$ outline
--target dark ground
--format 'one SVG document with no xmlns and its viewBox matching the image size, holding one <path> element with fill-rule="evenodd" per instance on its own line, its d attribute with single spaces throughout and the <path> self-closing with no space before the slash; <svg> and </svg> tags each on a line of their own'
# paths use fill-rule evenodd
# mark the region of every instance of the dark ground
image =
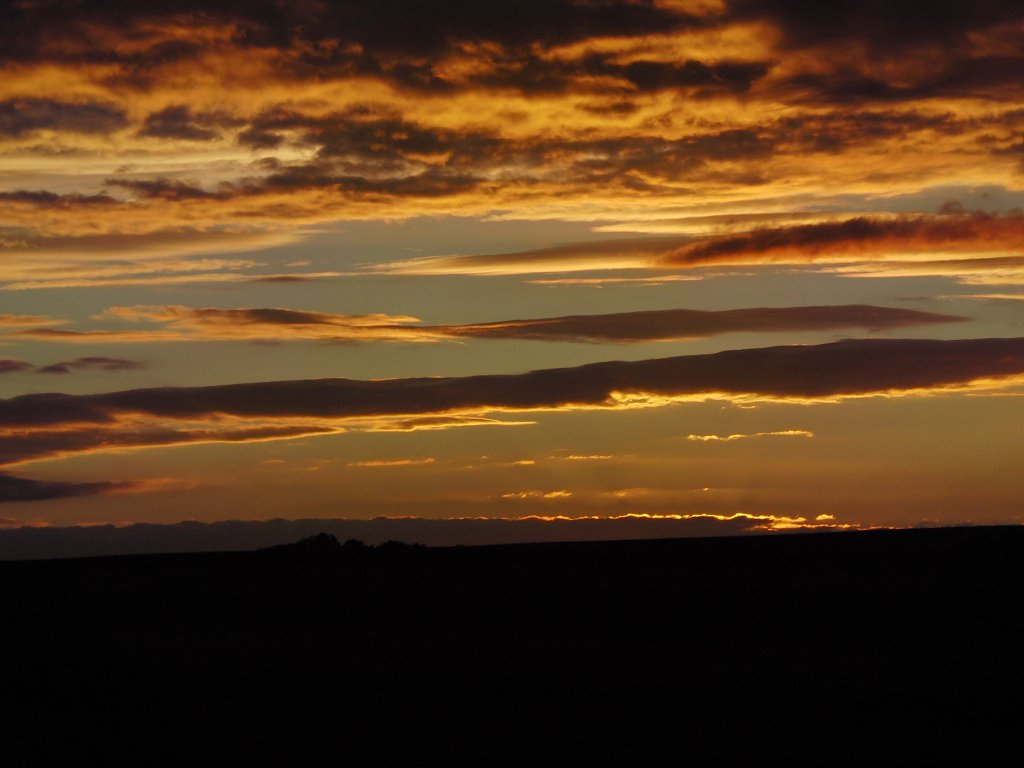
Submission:
<svg viewBox="0 0 1024 768">
<path fill-rule="evenodd" d="M 950 721 L 967 730 L 990 724 L 998 713 L 1024 713 L 1024 528 L 999 527 L 649 541 L 444 548 L 393 546 L 308 550 L 294 546 L 248 553 L 166 555 L 0 563 L 2 694 L 23 714 L 51 720 L 56 712 L 135 712 L 157 706 L 203 718 L 219 712 L 312 713 L 344 724 L 350 738 L 364 722 L 393 723 L 396 731 L 462 729 L 482 739 L 481 722 L 530 733 L 592 734 L 587 739 L 565 738 L 560 748 L 577 757 L 582 744 L 622 748 L 625 734 L 652 727 L 660 738 L 646 747 L 675 755 L 708 724 L 724 725 L 723 751 L 759 722 L 780 723 L 779 749 L 808 731 L 835 733 L 837 739 L 893 733 L 916 734 L 902 757 L 865 765 L 909 764 L 940 749 L 942 731 Z M 398 746 L 380 741 L 381 755 Z"/>
</svg>

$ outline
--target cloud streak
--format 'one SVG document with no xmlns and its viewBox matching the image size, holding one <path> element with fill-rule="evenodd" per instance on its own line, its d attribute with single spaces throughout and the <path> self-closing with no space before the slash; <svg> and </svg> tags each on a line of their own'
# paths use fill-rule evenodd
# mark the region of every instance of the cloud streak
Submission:
<svg viewBox="0 0 1024 768">
<path fill-rule="evenodd" d="M 596 243 L 582 243 L 517 253 L 428 257 L 373 265 L 370 270 L 382 273 L 420 275 L 527 275 L 548 272 L 569 272 L 618 269 L 672 269 L 717 266 L 747 266 L 853 262 L 922 261 L 921 255 L 960 257 L 963 262 L 977 261 L 980 270 L 992 261 L 992 254 L 1015 254 L 1024 235 L 1024 215 L 963 214 L 942 216 L 856 217 L 846 220 L 753 229 L 745 232 L 700 237 L 674 236 L 617 239 Z"/>
<path fill-rule="evenodd" d="M 514 423 L 493 419 L 495 415 L 539 411 L 649 407 L 716 398 L 816 402 L 863 396 L 962 391 L 981 385 L 997 389 L 1020 381 L 1024 373 L 1024 338 L 947 340 L 854 340 L 814 346 L 784 346 L 628 362 L 610 362 L 508 375 L 377 380 L 321 379 L 182 388 L 139 389 L 88 395 L 31 394 L 0 401 L 0 463 L 13 464 L 79 452 L 195 443 L 263 441 L 318 434 L 335 434 L 346 429 L 396 431 Z"/>
<path fill-rule="evenodd" d="M 195 308 L 174 305 L 111 307 L 101 315 L 107 319 L 160 324 L 154 329 L 76 331 L 65 329 L 26 329 L 13 335 L 60 342 L 143 342 L 213 340 L 377 342 L 435 342 L 465 339 L 510 339 L 563 342 L 628 343 L 705 337 L 729 332 L 796 332 L 861 328 L 875 331 L 966 320 L 962 317 L 893 308 L 859 305 L 739 309 L 715 311 L 677 309 L 511 320 L 488 323 L 453 325 L 415 325 L 416 317 L 383 315 L 347 315 L 278 308 Z"/>
<path fill-rule="evenodd" d="M 0 374 L 19 373 L 29 371 L 35 369 L 32 364 L 22 360 L 14 359 L 0 359 Z"/>
<path fill-rule="evenodd" d="M 781 430 L 777 431 L 761 432 L 746 434 L 741 433 L 725 435 L 709 434 L 691 434 L 687 436 L 687 440 L 697 442 L 731 442 L 753 438 L 772 437 L 793 437 L 814 438 L 813 432 L 806 430 Z"/>
<path fill-rule="evenodd" d="M 913 190 L 957 179 L 1014 185 L 1021 166 L 1018 124 L 1024 77 L 1017 36 L 1024 13 L 1012 2 L 984 2 L 984 10 L 965 10 L 949 2 L 910 5 L 898 15 L 865 0 L 840 3 L 833 11 L 776 0 L 697 2 L 535 0 L 513 10 L 501 2 L 459 3 L 416 1 L 281 4 L 178 1 L 151 8 L 117 0 L 102 5 L 25 2 L 9 8 L 0 37 L 0 141 L 14 158 L 61 159 L 61 169 L 37 175 L 40 188 L 13 188 L 0 178 L 0 216 L 30 239 L 59 235 L 221 233 L 234 228 L 262 232 L 343 218 L 400 217 L 451 210 L 542 218 L 557 210 L 589 221 L 659 208 L 673 215 L 697 198 L 721 209 L 746 199 L 769 209 L 781 195 L 812 194 L 824 186 L 858 195 Z"/>
<path fill-rule="evenodd" d="M 17 477 L 0 473 L 0 503 L 28 502 L 80 497 L 117 491 L 131 485 L 126 483 L 42 481 Z"/>
<path fill-rule="evenodd" d="M 101 525 L 70 527 L 8 527 L 0 532 L 0 559 L 52 558 L 147 553 L 251 550 L 286 543 L 325 531 L 343 541 L 353 538 L 375 545 L 394 540 L 438 546 L 476 545 L 567 541 L 618 541 L 630 539 L 741 535 L 790 528 L 815 527 L 839 529 L 857 527 L 834 521 L 813 522 L 801 517 L 747 514 L 725 515 L 699 514 L 679 515 L 551 516 L 438 518 L 408 517 L 377 517 L 369 520 L 340 518 L 256 521 L 236 520 L 212 523 L 188 522 L 170 525 L 140 523 L 122 526 Z"/>
<path fill-rule="evenodd" d="M 43 366 L 38 368 L 36 372 L 47 374 L 69 374 L 76 370 L 94 370 L 106 372 L 118 372 L 138 370 L 145 368 L 144 364 L 137 361 L 100 356 L 89 356 Z"/>
</svg>

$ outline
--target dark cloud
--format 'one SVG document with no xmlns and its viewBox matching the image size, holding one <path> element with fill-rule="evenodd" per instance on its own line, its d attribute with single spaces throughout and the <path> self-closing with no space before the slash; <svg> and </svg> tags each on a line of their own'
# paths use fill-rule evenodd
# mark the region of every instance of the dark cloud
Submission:
<svg viewBox="0 0 1024 768">
<path fill-rule="evenodd" d="M 718 311 L 682 310 L 664 310 L 505 321 L 485 324 L 436 327 L 457 336 L 484 338 L 505 338 L 562 341 L 616 342 L 621 343 L 699 337 L 731 332 L 768 332 L 829 330 L 858 327 L 876 330 L 905 327 L 921 324 L 958 321 L 964 318 L 899 309 L 858 305 L 836 306 L 743 309 Z"/>
<path fill-rule="evenodd" d="M 463 164 L 467 159 L 476 162 L 497 152 L 505 143 L 495 134 L 478 130 L 456 130 L 431 127 L 407 120 L 394 110 L 372 105 L 358 105 L 343 111 L 319 116 L 307 115 L 288 107 L 280 107 L 257 114 L 238 136 L 239 142 L 258 148 L 276 146 L 283 141 L 282 132 L 296 133 L 299 143 L 316 147 L 319 158 L 348 158 L 391 169 L 400 169 L 403 163 L 422 156 L 445 155 L 449 165 Z"/>
<path fill-rule="evenodd" d="M 1006 258 L 978 258 L 976 254 L 1016 251 L 1024 234 L 1024 216 L 1016 209 L 1001 215 L 978 213 L 959 214 L 948 206 L 940 215 L 908 215 L 896 217 L 861 216 L 846 220 L 749 229 L 736 233 L 698 237 L 683 235 L 623 238 L 571 244 L 523 252 L 429 257 L 364 266 L 369 271 L 399 274 L 527 274 L 616 268 L 670 268 L 724 265 L 805 264 L 822 261 L 871 262 L 883 268 L 906 269 L 913 265 L 904 260 L 888 260 L 887 256 L 914 253 L 935 253 L 936 261 L 914 261 L 920 267 L 937 264 L 941 270 L 940 254 L 962 254 L 958 268 L 996 269 L 1016 265 Z"/>
<path fill-rule="evenodd" d="M 444 197 L 472 190 L 482 184 L 483 180 L 476 176 L 431 168 L 409 175 L 391 177 L 347 174 L 329 165 L 313 164 L 293 168 L 269 176 L 255 184 L 245 186 L 239 193 L 245 195 L 259 195 L 276 191 L 294 191 L 304 189 L 330 189 L 344 196 L 351 196 L 370 201 L 378 197 L 382 199 L 396 197 Z"/>
<path fill-rule="evenodd" d="M 382 106 L 364 105 L 325 115 L 308 115 L 284 106 L 255 115 L 237 140 L 260 150 L 290 141 L 316 149 L 313 161 L 294 165 L 273 164 L 266 176 L 238 180 L 209 191 L 190 183 L 165 179 L 112 179 L 107 182 L 133 191 L 138 197 L 171 200 L 253 198 L 283 190 L 330 189 L 342 195 L 371 200 L 375 197 L 435 197 L 459 194 L 494 183 L 487 181 L 512 170 L 523 189 L 556 181 L 563 189 L 596 184 L 652 193 L 671 190 L 680 193 L 679 182 L 757 184 L 767 181 L 756 173 L 756 162 L 785 155 L 832 154 L 925 132 L 961 133 L 971 127 L 950 114 L 932 115 L 896 110 L 782 117 L 755 127 L 733 128 L 670 139 L 655 135 L 571 138 L 537 137 L 510 139 L 480 128 L 464 129 L 439 128 L 412 121 Z M 607 108 L 627 113 L 635 107 L 617 99 Z M 592 111 L 605 109 L 595 102 L 582 108 Z"/>
<path fill-rule="evenodd" d="M 187 182 L 162 178 L 137 180 L 133 179 L 122 179 L 114 177 L 106 180 L 106 184 L 126 189 L 139 198 L 167 200 L 208 199 L 215 198 L 219 195 Z"/>
<path fill-rule="evenodd" d="M 168 139 L 176 139 L 192 141 L 210 141 L 220 138 L 219 127 L 239 124 L 235 120 L 223 113 L 196 113 L 184 105 L 171 106 L 147 116 L 142 127 L 138 132 L 140 136 Z"/>
<path fill-rule="evenodd" d="M 728 13 L 735 18 L 755 18 L 771 22 L 783 33 L 785 43 L 795 47 L 859 42 L 882 54 L 923 45 L 952 46 L 964 43 L 971 34 L 995 26 L 1024 20 L 1024 8 L 1015 0 L 982 0 L 966 5 L 956 0 L 905 0 L 896 4 L 882 0 L 839 0 L 822 4 L 811 0 L 730 0 Z"/>
<path fill-rule="evenodd" d="M 85 206 L 112 205 L 117 204 L 117 200 L 105 194 L 84 195 L 80 194 L 60 194 L 43 190 L 18 190 L 10 192 L 0 192 L 0 202 L 28 205 L 38 208 L 53 209 L 67 209 Z"/>
<path fill-rule="evenodd" d="M 721 88 L 740 92 L 749 90 L 753 82 L 768 73 L 769 65 L 763 62 L 726 62 L 710 65 L 693 59 L 681 64 L 653 61 L 637 61 L 621 67 L 621 75 L 639 91 L 644 92 L 681 88 L 702 87 L 716 89 Z"/>
<path fill-rule="evenodd" d="M 82 4 L 77 2 L 19 3 L 9 10 L 0 41 L 7 45 L 0 55 L 21 59 L 124 63 L 137 70 L 195 55 L 203 49 L 200 44 L 167 39 L 153 34 L 151 29 L 173 23 L 198 27 L 206 25 L 231 29 L 231 44 L 244 48 L 291 47 L 302 54 L 300 63 L 321 68 L 363 66 L 398 57 L 408 59 L 440 56 L 461 43 L 491 42 L 517 48 L 538 44 L 548 46 L 571 42 L 592 36 L 657 34 L 703 22 L 697 18 L 657 6 L 648 0 L 605 0 L 601 2 L 578 2 L 574 0 L 525 0 L 512 5 L 500 0 L 480 0 L 474 3 L 427 0 L 356 0 L 344 3 L 282 3 L 275 0 L 255 0 L 241 5 L 227 0 L 175 0 L 150 7 L 126 0 L 114 0 L 100 4 Z M 110 29 L 134 39 L 135 46 L 120 48 Z"/>
<path fill-rule="evenodd" d="M 967 319 L 903 309 L 861 305 L 741 309 L 718 311 L 676 309 L 512 320 L 464 325 L 415 325 L 415 318 L 380 315 L 345 315 L 277 308 L 196 308 L 173 306 L 112 307 L 106 313 L 121 320 L 159 322 L 179 333 L 166 340 L 213 339 L 266 340 L 314 340 L 351 342 L 438 341 L 463 338 L 514 339 L 573 342 L 605 342 L 622 343 L 702 337 L 729 332 L 819 331 L 845 328 L 888 329 Z M 51 329 L 30 329 L 19 333 L 36 337 L 66 339 L 84 335 L 92 339 L 140 340 L 137 335 L 99 331 L 78 332 Z"/>
<path fill-rule="evenodd" d="M 726 518 L 696 515 L 689 517 L 587 517 L 572 519 L 494 518 L 430 519 L 426 518 L 314 519 L 256 521 L 190 522 L 162 525 L 140 523 L 126 526 L 91 526 L 56 528 L 12 528 L 0 531 L 0 559 L 31 559 L 155 553 L 252 550 L 291 542 L 326 531 L 342 541 L 354 538 L 375 546 L 390 540 L 441 546 L 570 541 L 610 541 L 647 538 L 668 538 L 749 534 L 764 529 L 764 518 L 741 516 Z"/>
<path fill-rule="evenodd" d="M 492 66 L 489 70 L 457 80 L 439 78 L 428 64 L 418 67 L 405 67 L 380 74 L 404 87 L 417 90 L 449 91 L 465 88 L 507 89 L 530 94 L 559 94 L 572 91 L 598 94 L 651 93 L 674 89 L 696 97 L 724 92 L 742 93 L 749 90 L 753 83 L 766 75 L 772 65 L 768 62 L 728 60 L 708 63 L 693 59 L 675 62 L 642 59 L 623 64 L 606 55 L 591 53 L 579 59 L 566 60 L 540 56 L 534 51 L 506 51 L 491 62 Z"/>
<path fill-rule="evenodd" d="M 32 364 L 25 361 L 13 359 L 0 359 L 0 374 L 15 373 L 28 371 L 34 368 Z"/>
<path fill-rule="evenodd" d="M 813 66 L 802 67 L 782 84 L 790 99 L 848 106 L 856 103 L 909 101 L 942 97 L 994 97 L 1008 87 L 1018 93 L 1024 86 L 1024 62 L 1015 44 L 1006 45 L 1006 40 L 1015 40 L 1024 17 L 1024 7 L 1013 0 L 989 0 L 965 6 L 953 0 L 916 0 L 891 4 L 878 0 L 843 0 L 833 3 L 817 3 L 806 0 L 730 0 L 728 14 L 734 18 L 766 20 L 780 30 L 781 53 L 795 51 Z"/>
<path fill-rule="evenodd" d="M 246 428 L 201 428 L 181 429 L 154 427 L 120 427 L 114 430 L 100 429 L 46 429 L 38 431 L 0 434 L 0 466 L 75 453 L 85 453 L 102 450 L 210 443 L 232 443 L 255 442 L 334 433 L 338 429 L 313 425 L 289 425 Z"/>
<path fill-rule="evenodd" d="M 868 256 L 889 251 L 970 251 L 1015 248 L 1024 232 L 1024 216 L 1016 215 L 999 216 L 973 214 L 968 216 L 910 217 L 891 219 L 859 217 L 844 221 L 755 230 L 737 235 L 726 235 L 708 238 L 682 246 L 661 260 L 666 265 L 787 261 L 813 261 L 819 258 L 856 255 Z"/>
<path fill-rule="evenodd" d="M 119 416 L 133 414 L 168 420 L 203 419 L 226 416 L 241 418 L 312 418 L 339 419 L 399 415 L 433 415 L 455 413 L 612 406 L 631 394 L 673 397 L 719 393 L 780 398 L 819 398 L 960 385 L 982 378 L 1024 375 L 1024 338 L 948 340 L 853 340 L 814 346 L 786 346 L 628 362 L 602 362 L 578 367 L 541 370 L 522 374 L 378 380 L 319 379 L 183 388 L 140 389 L 93 395 L 31 394 L 0 401 L 0 428 L 114 424 Z"/>
<path fill-rule="evenodd" d="M 99 356 L 77 358 L 73 360 L 56 363 L 41 367 L 37 369 L 37 373 L 54 374 L 68 374 L 75 370 L 85 369 L 90 370 L 98 370 L 106 372 L 119 372 L 143 369 L 145 365 L 137 361 Z"/>
<path fill-rule="evenodd" d="M 99 102 L 68 102 L 48 99 L 20 98 L 0 101 L 0 137 L 18 137 L 40 130 L 53 130 L 71 133 L 96 134 L 109 133 L 125 127 L 128 123 L 126 113 L 116 105 Z"/>
<path fill-rule="evenodd" d="M 993 94 L 1008 86 L 1017 89 L 1024 87 L 1024 57 L 1012 56 L 980 56 L 948 62 L 945 67 L 921 76 L 909 83 L 905 80 L 891 82 L 857 69 L 842 69 L 828 73 L 812 72 L 798 74 L 779 84 L 779 88 L 787 91 L 787 98 L 793 102 L 807 102 L 846 106 L 878 102 L 904 102 L 941 97 L 968 98 Z"/>
<path fill-rule="evenodd" d="M 187 61 L 201 66 L 207 53 L 231 51 L 241 56 L 255 50 L 279 78 L 294 80 L 376 78 L 400 89 L 438 94 L 464 89 L 511 89 L 525 94 L 587 92 L 625 96 L 676 89 L 690 96 L 749 92 L 779 61 L 627 58 L 591 50 L 572 58 L 544 55 L 553 47 L 606 36 L 621 38 L 659 36 L 685 29 L 720 30 L 732 22 L 763 21 L 779 30 L 779 59 L 796 50 L 801 57 L 785 85 L 792 94 L 837 103 L 925 98 L 952 93 L 968 95 L 1006 85 L 1023 86 L 1020 57 L 1008 45 L 985 47 L 985 35 L 1001 33 L 1013 42 L 1013 28 L 1024 16 L 1016 0 L 980 0 L 969 8 L 951 0 L 886 3 L 879 0 L 846 0 L 825 4 L 802 0 L 729 0 L 722 11 L 694 7 L 691 13 L 649 0 L 524 0 L 511 5 L 500 0 L 474 2 L 423 0 L 356 0 L 344 3 L 283 3 L 276 0 L 255 0 L 241 5 L 224 0 L 179 0 L 150 7 L 122 0 L 99 3 L 18 3 L 8 10 L 0 37 L 0 61 L 102 64 L 110 83 L 143 88 L 161 77 L 161 68 L 181 68 Z M 220 135 L 228 118 L 194 113 L 180 103 L 148 116 L 141 135 L 206 142 Z M 237 141 L 262 150 L 280 145 L 281 134 L 254 126 L 240 132 Z M 912 63 L 924 55 L 936 66 L 875 68 L 877 61 Z M 475 58 L 482 66 L 468 69 L 444 66 L 453 59 Z M 195 40 L 179 34 L 190 29 Z"/>
<path fill-rule="evenodd" d="M 249 127 L 239 133 L 236 138 L 239 144 L 250 147 L 254 149 L 272 149 L 281 145 L 284 141 L 284 137 L 271 131 L 253 127 Z"/>
<path fill-rule="evenodd" d="M 314 279 L 300 275 L 273 275 L 265 277 L 251 277 L 248 282 L 265 283 L 293 283 L 308 282 Z"/>
<path fill-rule="evenodd" d="M 283 206 L 277 201 L 281 193 L 303 190 L 330 191 L 342 199 L 376 202 L 390 199 L 446 197 L 472 192 L 502 191 L 513 178 L 518 194 L 550 194 L 553 185 L 566 192 L 599 184 L 605 189 L 619 188 L 631 194 L 680 194 L 686 191 L 680 184 L 760 185 L 771 179 L 757 171 L 761 160 L 855 151 L 889 140 L 911 140 L 914 136 L 958 135 L 977 127 L 968 119 L 958 119 L 951 113 L 926 115 L 913 110 L 875 110 L 779 117 L 754 127 L 730 128 L 672 138 L 640 133 L 609 138 L 599 136 L 542 136 L 507 138 L 496 129 L 437 127 L 414 121 L 383 105 L 361 104 L 330 114 L 310 115 L 285 104 L 254 115 L 236 137 L 239 143 L 260 150 L 288 143 L 314 152 L 311 160 L 288 165 L 272 158 L 260 165 L 264 175 L 241 177 L 209 189 L 182 179 L 118 177 L 108 179 L 107 184 L 131 191 L 138 200 L 258 202 L 260 197 L 274 197 L 269 216 L 307 216 L 310 210 L 303 205 Z M 239 122 L 224 115 L 209 115 L 208 130 L 229 131 Z M 633 104 L 618 97 L 608 107 L 629 113 Z M 55 198 L 37 203 L 72 205 L 75 198 Z M 603 108 L 596 102 L 580 108 L 600 112 Z M 81 202 L 100 202 L 110 198 L 95 196 Z"/>
<path fill-rule="evenodd" d="M 954 135 L 970 129 L 970 122 L 958 119 L 952 113 L 926 114 L 913 110 L 859 110 L 845 109 L 841 111 L 825 113 L 808 113 L 792 117 L 783 117 L 766 127 L 776 138 L 776 148 L 789 153 L 834 153 L 862 148 L 881 141 L 908 138 L 923 132 Z"/>
<path fill-rule="evenodd" d="M 105 482 L 74 482 L 40 481 L 0 474 L 0 503 L 23 502 L 70 498 L 99 494 L 122 488 L 127 484 Z"/>
<path fill-rule="evenodd" d="M 315 160 L 291 166 L 278 165 L 268 175 L 221 184 L 214 192 L 188 182 L 166 179 L 107 179 L 108 184 L 128 189 L 140 198 L 170 200 L 259 198 L 307 189 L 330 190 L 342 197 L 371 201 L 393 198 L 427 198 L 452 196 L 475 190 L 498 189 L 508 183 L 493 178 L 513 167 L 521 191 L 556 180 L 563 187 L 595 184 L 658 191 L 644 176 L 675 184 L 682 180 L 761 183 L 765 180 L 731 167 L 740 160 L 768 159 L 777 148 L 779 140 L 768 130 L 734 129 L 671 140 L 647 136 L 584 140 L 509 140 L 478 130 L 457 131 L 430 127 L 386 115 L 369 117 L 348 114 L 317 118 L 277 112 L 260 117 L 238 137 L 244 143 L 256 135 L 255 147 L 284 142 L 283 130 L 298 131 L 300 142 L 318 148 Z M 298 205 L 292 215 L 305 215 L 309 211 Z"/>
</svg>

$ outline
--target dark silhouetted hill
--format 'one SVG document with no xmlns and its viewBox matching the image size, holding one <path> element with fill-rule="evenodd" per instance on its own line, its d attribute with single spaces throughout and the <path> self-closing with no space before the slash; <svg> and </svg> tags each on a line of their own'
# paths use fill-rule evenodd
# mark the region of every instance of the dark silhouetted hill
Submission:
<svg viewBox="0 0 1024 768">
<path fill-rule="evenodd" d="M 471 734 L 496 723 L 527 733 L 572 733 L 574 754 L 585 754 L 589 737 L 623 746 L 613 734 L 655 729 L 659 753 L 648 762 L 618 757 L 617 765 L 674 764 L 699 729 L 744 730 L 743 720 L 782 719 L 797 733 L 822 727 L 897 728 L 904 734 L 928 732 L 941 714 L 970 705 L 979 715 L 1024 704 L 1024 527 L 1003 527 L 699 539 L 432 548 L 394 543 L 373 547 L 324 535 L 257 552 L 142 556 L 0 563 L 0 651 L 4 696 L 26 711 L 136 707 L 152 702 L 195 715 L 243 711 L 306 712 L 352 730 L 369 721 L 400 730 L 452 728 Z M 877 765 L 907 764 L 890 755 Z"/>
</svg>

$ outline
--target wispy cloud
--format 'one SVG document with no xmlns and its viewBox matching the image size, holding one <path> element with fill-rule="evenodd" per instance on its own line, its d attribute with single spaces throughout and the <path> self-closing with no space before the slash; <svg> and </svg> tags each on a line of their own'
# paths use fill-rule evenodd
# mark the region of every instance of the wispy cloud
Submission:
<svg viewBox="0 0 1024 768">
<path fill-rule="evenodd" d="M 192 522 L 174 525 L 141 524 L 63 527 L 13 527 L 18 521 L 13 517 L 0 523 L 0 558 L 11 559 L 172 552 L 248 550 L 297 541 L 303 537 L 327 531 L 341 540 L 356 539 L 375 545 L 391 540 L 440 546 L 574 541 L 591 541 L 736 535 L 786 530 L 787 526 L 844 529 L 860 527 L 839 521 L 814 521 L 798 516 L 762 514 L 715 515 L 698 513 L 685 515 L 634 514 L 602 516 L 547 515 L 439 518 L 380 516 L 370 520 L 337 518 L 260 521 L 235 520 L 211 523 Z"/>
<path fill-rule="evenodd" d="M 143 369 L 146 365 L 138 361 L 100 356 L 89 356 L 42 366 L 37 369 L 37 373 L 52 374 L 68 374 L 75 370 L 97 370 L 107 372 L 119 372 Z"/>
<path fill-rule="evenodd" d="M 33 370 L 35 366 L 28 362 L 16 359 L 0 359 L 0 374 L 17 373 Z"/>
<path fill-rule="evenodd" d="M 414 459 L 366 460 L 351 462 L 347 463 L 346 466 L 356 468 L 388 468 L 427 465 L 434 464 L 437 460 L 432 457 Z"/>
<path fill-rule="evenodd" d="M 764 400 L 809 403 L 867 396 L 923 394 L 1005 388 L 1024 378 L 1024 339 L 942 340 L 857 340 L 814 346 L 771 347 L 631 362 L 611 362 L 509 375 L 377 380 L 318 379 L 184 388 L 140 389 L 89 395 L 33 394 L 0 401 L 0 463 L 13 464 L 82 452 L 215 442 L 248 442 L 337 433 L 349 429 L 379 431 L 414 431 L 469 426 L 514 426 L 525 422 L 499 420 L 496 415 L 540 411 L 653 407 L 707 399 Z"/>
<path fill-rule="evenodd" d="M 29 502 L 78 497 L 112 492 L 130 485 L 126 483 L 100 482 L 78 482 L 44 481 L 17 477 L 0 473 L 0 503 Z"/>
<path fill-rule="evenodd" d="M 813 432 L 806 430 L 782 430 L 778 431 L 760 432 L 746 434 L 740 433 L 726 435 L 706 434 L 691 434 L 687 436 L 688 441 L 705 442 L 732 442 L 746 439 L 768 437 L 799 437 L 810 438 L 814 437 Z"/>
<path fill-rule="evenodd" d="M 96 370 L 106 372 L 116 372 L 136 370 L 146 367 L 143 363 L 131 360 L 98 356 L 90 356 L 46 365 L 38 366 L 23 360 L 7 359 L 0 359 L 0 373 L 16 373 L 29 372 L 41 374 L 69 374 L 76 370 Z"/>
<path fill-rule="evenodd" d="M 818 331 L 851 328 L 878 330 L 960 321 L 966 318 L 903 309 L 858 305 L 737 309 L 716 311 L 674 309 L 528 319 L 459 325 L 422 325 L 414 317 L 383 315 L 347 315 L 279 308 L 245 308 L 239 309 L 195 308 L 172 306 L 113 307 L 106 310 L 99 318 L 124 322 L 157 324 L 157 328 L 144 329 L 75 331 L 70 329 L 32 328 L 15 331 L 15 335 L 62 342 L 116 342 L 222 340 L 380 342 L 436 342 L 475 338 L 547 341 L 625 343 L 705 337 L 730 332 Z"/>
<path fill-rule="evenodd" d="M 902 269 L 925 269 L 924 265 L 941 257 L 977 261 L 980 269 L 991 263 L 981 258 L 1015 253 L 1024 231 L 1024 215 L 959 214 L 928 216 L 860 216 L 843 220 L 755 229 L 718 235 L 630 238 L 577 244 L 517 253 L 428 257 L 373 265 L 372 271 L 401 274 L 526 275 L 547 272 L 568 272 L 619 269 L 652 269 L 663 270 L 717 266 L 799 265 L 821 263 L 879 262 L 894 276 Z M 599 285 L 616 278 L 537 278 L 545 284 Z M 654 276 L 647 278 L 617 278 L 623 280 L 656 281 L 690 276 Z"/>
</svg>

